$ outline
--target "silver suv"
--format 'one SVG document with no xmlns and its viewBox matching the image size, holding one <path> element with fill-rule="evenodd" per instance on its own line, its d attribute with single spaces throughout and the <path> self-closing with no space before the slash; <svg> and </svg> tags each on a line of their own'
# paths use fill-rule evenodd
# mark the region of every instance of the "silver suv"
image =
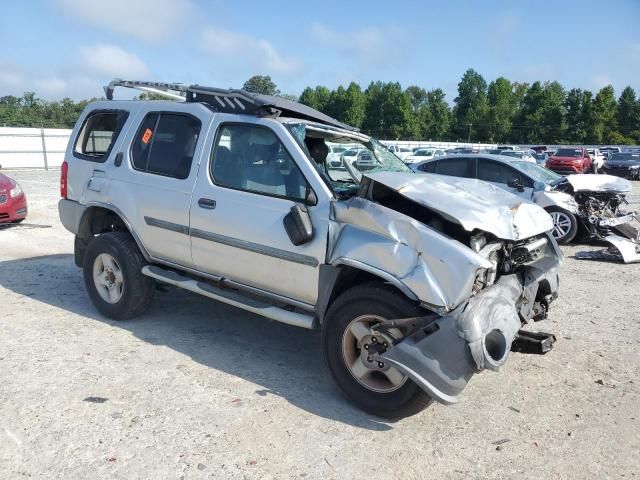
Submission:
<svg viewBox="0 0 640 480">
<path fill-rule="evenodd" d="M 85 287 L 96 308 L 110 319 L 125 320 L 144 313 L 151 304 L 156 282 L 169 284 L 284 323 L 322 331 L 322 345 L 329 371 L 344 394 L 362 409 L 384 417 L 400 417 L 418 412 L 433 399 L 446 404 L 455 403 L 474 372 L 501 367 L 511 350 L 542 353 L 548 350 L 555 337 L 520 330 L 524 323 L 545 318 L 549 304 L 557 297 L 560 250 L 548 232 L 554 226 L 545 210 L 482 181 L 415 174 L 380 142 L 315 110 L 281 98 L 206 87 L 117 80 L 106 88 L 108 100 L 89 103 L 73 130 L 61 172 L 60 219 L 75 236 L 75 263 L 83 269 Z M 344 162 L 344 170 L 327 168 L 328 143 L 349 144 L 372 153 L 372 164 L 360 173 L 356 163 Z M 162 93 L 178 101 L 110 101 L 119 85 Z"/>
</svg>

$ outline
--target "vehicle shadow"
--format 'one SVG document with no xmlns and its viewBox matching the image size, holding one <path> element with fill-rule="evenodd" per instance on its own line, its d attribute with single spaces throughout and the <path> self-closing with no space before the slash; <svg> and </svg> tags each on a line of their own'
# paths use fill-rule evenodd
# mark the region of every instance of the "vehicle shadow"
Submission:
<svg viewBox="0 0 640 480">
<path fill-rule="evenodd" d="M 0 262 L 0 286 L 12 292 L 130 332 L 143 341 L 156 345 L 166 346 L 187 355 L 200 364 L 242 378 L 261 387 L 254 392 L 258 396 L 276 395 L 307 412 L 364 429 L 377 430 L 388 430 L 392 428 L 388 422 L 362 412 L 347 402 L 330 379 L 322 358 L 319 333 L 271 321 L 227 305 L 172 287 L 165 292 L 157 291 L 153 305 L 147 313 L 136 319 L 120 322 L 109 320 L 96 311 L 85 292 L 81 271 L 75 266 L 72 255 L 60 254 Z"/>
</svg>

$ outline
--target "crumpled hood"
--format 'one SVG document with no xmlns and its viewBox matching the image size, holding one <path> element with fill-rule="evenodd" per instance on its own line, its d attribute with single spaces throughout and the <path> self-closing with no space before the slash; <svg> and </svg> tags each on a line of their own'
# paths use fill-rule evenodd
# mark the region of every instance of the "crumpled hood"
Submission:
<svg viewBox="0 0 640 480">
<path fill-rule="evenodd" d="M 569 175 L 565 178 L 571 185 L 575 192 L 584 191 L 625 193 L 630 192 L 632 187 L 631 182 L 625 179 L 610 175 L 598 174 L 600 175 L 586 174 L 575 174 L 573 175 Z"/>
<path fill-rule="evenodd" d="M 430 174 L 411 174 L 396 172 L 378 172 L 364 175 L 369 178 L 397 191 L 402 195 L 440 214 L 447 219 L 459 224 L 466 230 L 470 232 L 476 229 L 491 233 L 500 239 L 513 240 L 528 238 L 553 229 L 551 217 L 540 207 L 489 183 L 478 180 Z"/>
</svg>

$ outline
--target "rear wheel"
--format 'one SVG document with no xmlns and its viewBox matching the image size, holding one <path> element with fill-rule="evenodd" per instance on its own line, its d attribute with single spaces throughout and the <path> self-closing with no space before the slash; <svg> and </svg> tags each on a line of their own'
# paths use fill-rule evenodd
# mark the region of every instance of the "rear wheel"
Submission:
<svg viewBox="0 0 640 480">
<path fill-rule="evenodd" d="M 368 349 L 375 351 L 377 342 L 387 349 L 393 340 L 387 333 L 383 334 L 374 331 L 370 328 L 388 319 L 405 318 L 420 314 L 420 310 L 404 296 L 381 282 L 373 282 L 357 286 L 343 293 L 329 308 L 323 327 L 323 348 L 326 361 L 331 374 L 343 394 L 358 407 L 370 413 L 387 418 L 400 418 L 415 414 L 427 407 L 432 402 L 431 398 L 403 373 L 387 364 Z M 388 332 L 395 337 L 400 339 L 404 333 L 396 329 Z"/>
<path fill-rule="evenodd" d="M 560 244 L 566 244 L 572 241 L 576 235 L 578 228 L 577 220 L 574 214 L 568 211 L 558 207 L 550 207 L 546 209 L 553 221 L 553 228 L 551 232 L 554 239 Z"/>
<path fill-rule="evenodd" d="M 85 287 L 95 307 L 104 315 L 115 320 L 125 320 L 141 314 L 148 309 L 153 298 L 155 281 L 141 273 L 141 269 L 146 263 L 136 244 L 127 232 L 109 232 L 94 237 L 89 243 L 84 254 L 83 269 Z"/>
</svg>

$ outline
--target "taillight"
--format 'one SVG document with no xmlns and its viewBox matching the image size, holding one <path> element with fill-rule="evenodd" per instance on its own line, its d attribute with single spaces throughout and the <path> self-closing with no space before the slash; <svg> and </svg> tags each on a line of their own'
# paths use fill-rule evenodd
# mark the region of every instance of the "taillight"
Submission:
<svg viewBox="0 0 640 480">
<path fill-rule="evenodd" d="M 62 198 L 67 199 L 67 195 L 68 191 L 67 187 L 68 167 L 68 163 L 64 160 L 61 166 L 60 185 L 60 194 Z"/>
</svg>

